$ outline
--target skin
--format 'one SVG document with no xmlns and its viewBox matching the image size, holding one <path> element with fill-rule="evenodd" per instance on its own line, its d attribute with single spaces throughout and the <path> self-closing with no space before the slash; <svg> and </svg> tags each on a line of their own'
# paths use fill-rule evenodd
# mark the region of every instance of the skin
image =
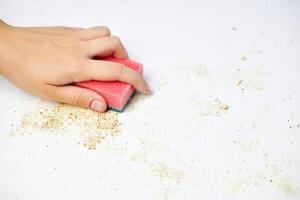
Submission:
<svg viewBox="0 0 300 200">
<path fill-rule="evenodd" d="M 103 97 L 96 93 L 90 90 L 73 86 L 70 84 L 77 82 L 91 80 L 98 80 L 107 81 L 116 80 L 132 84 L 140 93 L 146 94 L 150 94 L 150 89 L 141 75 L 133 70 L 121 64 L 107 61 L 93 60 L 94 56 L 104 57 L 112 55 L 117 58 L 125 59 L 128 58 L 127 52 L 119 38 L 115 36 L 111 36 L 110 30 L 106 27 L 94 27 L 86 29 L 80 28 L 58 27 L 15 27 L 7 24 L 0 20 L 0 74 L 9 80 L 18 87 L 44 99 L 55 101 L 91 109 L 99 112 L 103 112 L 107 109 L 107 105 Z"/>
</svg>

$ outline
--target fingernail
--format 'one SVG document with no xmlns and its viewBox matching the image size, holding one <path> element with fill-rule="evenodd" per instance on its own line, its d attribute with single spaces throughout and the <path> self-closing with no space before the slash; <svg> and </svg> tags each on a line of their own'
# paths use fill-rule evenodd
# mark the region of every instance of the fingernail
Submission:
<svg viewBox="0 0 300 200">
<path fill-rule="evenodd" d="M 106 107 L 101 101 L 97 100 L 93 100 L 90 106 L 91 109 L 98 112 L 104 112 L 106 109 Z"/>
</svg>

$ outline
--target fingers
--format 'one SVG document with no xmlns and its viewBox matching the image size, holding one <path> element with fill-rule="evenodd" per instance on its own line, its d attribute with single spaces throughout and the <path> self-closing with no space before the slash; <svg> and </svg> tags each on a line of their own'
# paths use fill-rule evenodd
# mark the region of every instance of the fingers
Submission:
<svg viewBox="0 0 300 200">
<path fill-rule="evenodd" d="M 104 57 L 112 55 L 117 58 L 123 59 L 127 59 L 128 58 L 128 54 L 125 48 L 119 38 L 115 36 L 110 36 L 112 37 L 108 37 L 96 38 L 97 39 L 87 41 L 85 45 L 86 53 L 88 57 L 93 57 L 98 55 L 102 57 Z"/>
<path fill-rule="evenodd" d="M 106 102 L 103 97 L 98 94 L 95 92 L 87 89 L 69 85 L 67 86 L 57 86 L 49 85 L 47 89 L 49 94 L 51 94 L 46 98 L 54 101 L 68 104 L 80 107 L 91 109 L 98 112 L 103 112 L 107 109 L 107 105 Z"/>
<path fill-rule="evenodd" d="M 141 74 L 126 66 L 122 64 L 116 62 L 112 62 L 99 60 L 95 60 L 87 59 L 80 74 L 78 74 L 79 77 L 77 78 L 78 82 L 81 81 L 93 80 L 112 81 L 118 80 L 119 81 L 128 83 L 132 85 L 136 89 L 140 92 L 144 94 L 151 94 L 150 90 L 143 77 Z"/>
</svg>

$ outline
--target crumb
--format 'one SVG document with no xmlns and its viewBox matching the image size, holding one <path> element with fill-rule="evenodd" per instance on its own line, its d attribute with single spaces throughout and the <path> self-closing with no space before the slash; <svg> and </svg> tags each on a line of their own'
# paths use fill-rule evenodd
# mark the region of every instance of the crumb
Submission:
<svg viewBox="0 0 300 200">
<path fill-rule="evenodd" d="M 246 55 L 241 55 L 241 59 L 242 61 L 246 61 L 247 59 Z"/>
<path fill-rule="evenodd" d="M 243 80 L 239 80 L 237 84 L 237 86 L 240 86 L 242 84 Z"/>
<path fill-rule="evenodd" d="M 220 111 L 221 110 L 227 111 L 229 108 L 230 107 L 226 104 L 221 104 L 219 107 Z"/>
</svg>

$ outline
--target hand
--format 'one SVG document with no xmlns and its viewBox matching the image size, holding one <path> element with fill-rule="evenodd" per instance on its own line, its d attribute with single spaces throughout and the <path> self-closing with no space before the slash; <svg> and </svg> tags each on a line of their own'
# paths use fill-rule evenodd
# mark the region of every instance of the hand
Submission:
<svg viewBox="0 0 300 200">
<path fill-rule="evenodd" d="M 17 86 L 35 95 L 51 100 L 92 109 L 99 112 L 105 111 L 107 107 L 105 100 L 98 94 L 90 90 L 70 85 L 70 83 L 91 80 L 101 80 L 105 81 L 114 80 L 118 80 L 132 84 L 138 91 L 144 94 L 149 94 L 149 88 L 141 75 L 133 70 L 118 63 L 91 59 L 95 56 L 100 57 L 104 57 L 112 55 L 117 58 L 128 58 L 128 55 L 119 38 L 110 35 L 110 30 L 106 27 L 94 27 L 86 29 L 78 28 L 56 27 L 13 27 L 6 24 L 0 20 L 0 73 Z"/>
</svg>

